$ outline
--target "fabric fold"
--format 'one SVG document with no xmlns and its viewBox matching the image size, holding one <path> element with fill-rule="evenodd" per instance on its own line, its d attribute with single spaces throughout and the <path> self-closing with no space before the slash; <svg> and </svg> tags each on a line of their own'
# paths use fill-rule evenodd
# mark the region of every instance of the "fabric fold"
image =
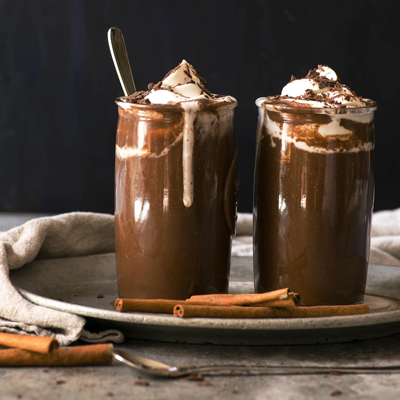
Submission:
<svg viewBox="0 0 400 400">
<path fill-rule="evenodd" d="M 9 278 L 9 271 L 23 266 L 36 259 L 44 259 L 85 256 L 95 254 L 103 254 L 115 251 L 114 232 L 114 217 L 111 215 L 92 213 L 75 212 L 51 217 L 45 217 L 32 220 L 20 226 L 0 234 L 0 330 L 11 332 L 24 331 L 24 333 L 55 337 L 63 345 L 67 345 L 76 340 L 82 335 L 85 319 L 76 315 L 51 309 L 33 304 L 23 298 L 12 284 Z"/>
<path fill-rule="evenodd" d="M 388 265 L 400 266 L 400 208 L 396 208 L 398 209 L 375 212 L 372 217 L 371 240 L 370 261 L 371 263 Z"/>
</svg>

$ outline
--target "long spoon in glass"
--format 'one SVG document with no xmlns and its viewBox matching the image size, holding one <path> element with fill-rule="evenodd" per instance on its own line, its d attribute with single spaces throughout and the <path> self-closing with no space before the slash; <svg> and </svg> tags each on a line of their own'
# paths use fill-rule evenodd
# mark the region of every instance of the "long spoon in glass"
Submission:
<svg viewBox="0 0 400 400">
<path fill-rule="evenodd" d="M 125 43 L 122 33 L 119 28 L 115 27 L 111 27 L 108 31 L 108 42 L 112 58 L 122 87 L 126 97 L 136 92 L 135 84 L 133 78 Z"/>
</svg>

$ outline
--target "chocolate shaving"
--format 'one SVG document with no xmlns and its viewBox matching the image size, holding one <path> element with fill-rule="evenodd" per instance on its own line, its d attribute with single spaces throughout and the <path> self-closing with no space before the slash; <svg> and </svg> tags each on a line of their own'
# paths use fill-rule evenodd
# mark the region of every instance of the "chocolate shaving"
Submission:
<svg viewBox="0 0 400 400">
<path fill-rule="evenodd" d="M 206 80 L 199 75 L 197 71 L 193 66 L 194 65 L 192 65 L 188 63 L 187 67 L 189 72 L 188 75 L 191 76 L 189 69 L 191 68 L 193 72 L 194 75 L 199 79 L 201 83 L 206 83 Z M 185 72 L 187 73 L 186 70 Z"/>
<path fill-rule="evenodd" d="M 185 70 L 184 68 L 184 72 L 190 79 L 191 77 L 191 75 L 189 67 L 190 66 L 186 66 Z"/>
<path fill-rule="evenodd" d="M 129 96 L 129 98 L 134 98 L 139 97 L 144 93 L 146 92 L 143 91 L 138 91 Z"/>
<path fill-rule="evenodd" d="M 155 90 L 160 89 L 162 85 L 162 81 L 158 82 L 158 83 L 154 85 L 153 89 Z"/>
<path fill-rule="evenodd" d="M 163 80 L 164 80 L 173 73 L 177 71 L 179 69 L 180 65 L 179 63 L 179 65 L 172 69 L 164 76 Z"/>
</svg>

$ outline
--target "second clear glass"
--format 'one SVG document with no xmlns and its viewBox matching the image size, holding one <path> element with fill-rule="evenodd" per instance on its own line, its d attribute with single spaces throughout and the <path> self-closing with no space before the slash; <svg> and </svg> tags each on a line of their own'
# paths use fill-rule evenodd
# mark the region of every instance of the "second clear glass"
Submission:
<svg viewBox="0 0 400 400">
<path fill-rule="evenodd" d="M 374 111 L 377 107 L 354 109 L 322 109 L 285 106 L 276 107 L 272 104 L 258 101 L 259 109 L 257 148 L 254 188 L 254 275 L 256 292 L 263 292 L 285 287 L 300 294 L 302 304 L 309 305 L 351 304 L 363 302 L 366 282 L 370 240 L 370 230 L 374 191 Z"/>
</svg>

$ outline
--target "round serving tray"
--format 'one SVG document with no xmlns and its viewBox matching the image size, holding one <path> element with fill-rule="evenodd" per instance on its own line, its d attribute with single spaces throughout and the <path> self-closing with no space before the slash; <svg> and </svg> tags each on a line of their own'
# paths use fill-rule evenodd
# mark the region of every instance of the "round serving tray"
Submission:
<svg viewBox="0 0 400 400">
<path fill-rule="evenodd" d="M 193 318 L 184 319 L 178 318 L 171 315 L 130 312 L 122 313 L 115 311 L 113 305 L 117 295 L 115 265 L 115 254 L 108 254 L 66 259 L 46 260 L 39 260 L 17 270 L 11 271 L 11 280 L 25 298 L 36 304 L 86 317 L 92 329 L 94 324 L 96 329 L 120 329 L 127 337 L 168 342 L 248 345 L 277 344 L 308 344 L 342 342 L 369 339 L 387 336 L 400 332 L 400 268 L 388 266 L 369 264 L 366 301 L 370 308 L 370 313 L 361 315 L 313 318 L 241 319 Z M 251 257 L 232 257 L 230 293 L 248 293 L 253 291 Z"/>
</svg>

